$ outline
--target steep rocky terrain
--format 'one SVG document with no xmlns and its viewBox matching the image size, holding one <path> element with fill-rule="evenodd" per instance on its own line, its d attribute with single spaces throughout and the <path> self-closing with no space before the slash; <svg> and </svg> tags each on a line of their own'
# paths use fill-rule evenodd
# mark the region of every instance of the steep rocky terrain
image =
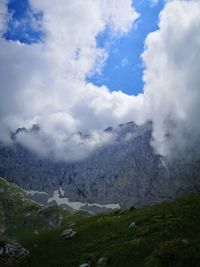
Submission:
<svg viewBox="0 0 200 267">
<path fill-rule="evenodd" d="M 64 210 L 60 207 L 56 206 L 47 207 L 43 207 L 33 202 L 22 189 L 17 186 L 10 183 L 0 177 L 0 266 L 9 265 L 15 266 L 18 262 L 19 264 L 31 253 L 19 243 L 15 241 L 19 239 L 21 243 L 27 240 L 32 240 L 37 236 L 45 232 L 45 233 L 63 226 L 68 223 L 73 223 L 77 220 L 88 215 L 89 214 Z"/>
<path fill-rule="evenodd" d="M 63 210 L 61 207 L 55 206 L 47 207 L 43 207 L 33 202 L 22 189 L 17 186 L 10 183 L 0 177 L 0 240 L 4 238 L 24 239 L 32 237 L 42 232 L 47 231 L 58 228 L 65 223 L 73 222 L 77 219 L 79 219 L 87 214 L 82 213 Z"/>
<path fill-rule="evenodd" d="M 29 192 L 32 198 L 40 202 L 46 203 L 49 201 L 65 204 L 69 207 L 71 202 L 78 208 L 91 209 L 95 202 L 102 205 L 96 205 L 95 209 L 100 208 L 104 208 L 106 204 L 116 204 L 112 207 L 144 206 L 180 195 L 187 192 L 200 190 L 200 169 L 199 158 L 187 163 L 179 159 L 167 162 L 157 155 L 151 145 L 152 124 L 150 122 L 138 127 L 134 122 L 131 122 L 114 127 L 110 127 L 103 131 L 115 135 L 114 141 L 97 149 L 92 155 L 85 159 L 80 161 L 70 163 L 53 161 L 51 157 L 47 158 L 42 158 L 25 148 L 15 140 L 19 131 L 24 131 L 27 129 L 19 129 L 16 133 L 12 135 L 13 144 L 9 146 L 0 145 L 0 174 L 8 180 L 19 185 Z M 34 126 L 34 130 L 39 131 L 39 127 Z M 82 203 L 91 203 L 87 206 Z"/>
</svg>

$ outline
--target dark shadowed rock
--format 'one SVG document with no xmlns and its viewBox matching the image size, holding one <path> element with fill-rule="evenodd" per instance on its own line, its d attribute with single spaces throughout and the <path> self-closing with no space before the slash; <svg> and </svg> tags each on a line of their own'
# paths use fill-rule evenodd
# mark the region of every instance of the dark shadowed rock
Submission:
<svg viewBox="0 0 200 267">
<path fill-rule="evenodd" d="M 0 243 L 0 265 L 3 264 L 12 264 L 17 263 L 22 260 L 27 256 L 28 256 L 30 252 L 19 244 L 20 243 L 14 242 L 10 242 L 12 243 L 3 243 L 5 244 Z"/>
<path fill-rule="evenodd" d="M 135 228 L 136 226 L 135 222 L 132 222 L 129 226 L 129 228 Z"/>
<path fill-rule="evenodd" d="M 74 231 L 70 228 L 65 230 L 64 230 L 62 234 L 61 235 L 62 238 L 67 239 L 71 238 L 76 235 L 76 232 Z"/>
<path fill-rule="evenodd" d="M 79 267 L 90 267 L 90 264 L 86 263 L 79 265 Z"/>
<path fill-rule="evenodd" d="M 99 267 L 105 267 L 107 265 L 108 259 L 107 257 L 102 257 L 98 260 L 97 265 Z"/>
</svg>

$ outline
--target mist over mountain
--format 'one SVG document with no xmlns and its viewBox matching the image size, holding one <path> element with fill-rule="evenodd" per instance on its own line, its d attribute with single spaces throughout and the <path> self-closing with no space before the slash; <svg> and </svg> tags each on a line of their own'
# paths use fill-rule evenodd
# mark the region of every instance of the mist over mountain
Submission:
<svg viewBox="0 0 200 267">
<path fill-rule="evenodd" d="M 0 151 L 0 175 L 24 188 L 37 201 L 48 204 L 51 201 L 62 203 L 65 207 L 69 208 L 77 203 L 77 209 L 87 209 L 86 204 L 103 205 L 114 204 L 122 207 L 139 206 L 143 206 L 162 201 L 188 192 L 200 190 L 200 170 L 199 159 L 193 154 L 193 160 L 186 161 L 184 156 L 181 158 L 165 158 L 157 154 L 151 144 L 152 140 L 152 123 L 150 122 L 138 127 L 134 122 L 130 122 L 113 127 L 109 127 L 101 132 L 112 137 L 112 141 L 97 148 L 86 157 L 75 161 L 58 160 L 53 153 L 45 156 L 38 154 L 36 150 L 29 149 L 22 143 L 18 141 L 18 136 L 23 133 L 36 135 L 40 132 L 40 127 L 35 125 L 29 130 L 24 128 L 18 129 L 15 133 L 11 135 L 12 145 L 8 146 L 1 144 Z M 83 143 L 91 137 L 80 133 L 75 134 L 81 137 Z"/>
<path fill-rule="evenodd" d="M 10 31 L 9 16 L 13 16 L 6 8 L 6 0 L 1 3 L 1 14 L 0 27 L 2 34 L 0 41 L 0 65 L 1 69 L 0 78 L 0 141 L 8 144 L 10 140 L 10 133 L 24 127 L 29 130 L 34 123 L 41 126 L 39 133 L 32 134 L 28 131 L 20 131 L 17 136 L 18 142 L 44 155 L 53 152 L 59 160 L 66 157 L 66 161 L 77 159 L 81 159 L 90 154 L 98 147 L 111 141 L 110 136 L 101 132 L 106 127 L 132 121 L 140 125 L 148 121 L 153 121 L 152 145 L 158 154 L 168 157 L 187 155 L 189 150 L 199 155 L 199 138 L 200 134 L 199 119 L 200 110 L 199 77 L 200 64 L 199 53 L 200 5 L 199 1 L 167 1 L 159 14 L 157 28 L 145 36 L 142 45 L 142 60 L 143 70 L 141 78 L 144 82 L 143 90 L 137 96 L 133 93 L 127 94 L 118 89 L 111 91 L 107 85 L 98 86 L 94 83 L 88 82 L 87 78 L 90 73 L 100 72 L 105 65 L 110 51 L 98 44 L 98 37 L 108 29 L 110 38 L 114 40 L 121 40 L 122 36 L 126 36 L 132 28 L 136 31 L 140 24 L 143 14 L 138 12 L 130 0 L 122 1 L 89 1 L 83 4 L 81 0 L 74 6 L 73 0 L 67 5 L 61 0 L 59 1 L 61 8 L 55 10 L 46 0 L 41 3 L 40 1 L 29 1 L 34 25 L 30 25 L 32 31 L 37 30 L 44 37 L 36 42 L 27 43 L 22 41 L 6 39 L 3 33 Z M 81 136 L 77 132 L 85 133 L 91 136 L 87 140 Z M 19 20 L 15 25 L 21 26 Z"/>
<path fill-rule="evenodd" d="M 199 56 L 200 44 L 200 1 L 193 1 L 157 1 L 149 1 L 147 7 L 130 0 L 100 1 L 84 1 L 77 0 L 77 4 L 70 0 L 68 4 L 63 0 L 55 1 L 50 5 L 48 0 L 40 1 L 30 0 L 22 13 L 18 14 L 18 7 L 3 1 L 0 6 L 0 69 L 0 138 L 1 144 L 0 159 L 0 175 L 28 190 L 38 191 L 41 198 L 61 202 L 60 197 L 65 198 L 67 205 L 71 201 L 84 203 L 113 204 L 124 206 L 136 205 L 140 206 L 167 199 L 185 192 L 199 190 L 199 174 L 200 132 L 199 116 L 200 112 L 200 82 L 199 78 L 200 64 Z M 133 75 L 140 69 L 140 79 L 143 83 L 142 89 L 137 93 L 124 91 L 119 86 L 114 91 L 107 81 L 107 75 L 103 71 L 111 60 L 113 73 L 118 70 L 117 75 L 112 75 L 111 82 L 117 80 L 117 76 L 134 69 Z M 134 67 L 128 64 L 132 59 L 130 54 L 140 51 Z M 148 25 L 145 14 L 149 12 L 152 26 L 146 33 L 144 22 Z M 120 51 L 120 41 L 123 45 L 126 40 L 129 46 Z M 115 56 L 120 58 L 120 63 L 110 59 Z M 99 75 L 100 83 L 94 78 L 95 73 Z M 118 44 L 112 52 L 113 43 Z M 126 53 L 128 47 L 132 53 Z"/>
<path fill-rule="evenodd" d="M 18 0 L 0 0 L 0 266 L 41 267 L 63 266 L 74 267 L 199 267 L 200 255 L 199 221 L 200 215 L 200 53 L 200 0 Z"/>
</svg>

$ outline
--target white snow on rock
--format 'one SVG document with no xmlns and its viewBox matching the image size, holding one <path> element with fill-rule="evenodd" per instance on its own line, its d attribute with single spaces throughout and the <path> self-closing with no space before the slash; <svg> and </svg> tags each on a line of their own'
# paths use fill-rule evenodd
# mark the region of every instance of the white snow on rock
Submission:
<svg viewBox="0 0 200 267">
<path fill-rule="evenodd" d="M 32 196 L 36 194 L 45 195 L 49 195 L 47 193 L 42 191 L 28 190 L 23 190 L 25 191 L 27 195 Z"/>
<path fill-rule="evenodd" d="M 69 198 L 65 197 L 64 196 L 64 192 L 61 187 L 59 190 L 55 190 L 53 194 L 53 196 L 48 199 L 48 203 L 52 201 L 54 201 L 58 204 L 56 205 L 61 205 L 65 204 L 71 207 L 72 209 L 79 210 L 83 207 L 87 206 L 92 207 L 97 207 L 111 209 L 119 209 L 120 207 L 120 205 L 118 204 L 107 204 L 103 205 L 95 203 L 89 203 L 77 202 L 73 202 L 69 201 Z M 62 195 L 62 197 L 59 196 Z"/>
<path fill-rule="evenodd" d="M 52 197 L 49 197 L 47 203 L 49 203 L 53 201 L 55 201 L 57 205 L 67 205 L 73 209 L 75 210 L 79 210 L 83 207 L 94 207 L 112 209 L 120 209 L 120 205 L 118 203 L 116 204 L 107 204 L 103 205 L 96 203 L 89 203 L 77 202 L 79 201 L 73 202 L 69 201 L 69 198 L 65 197 L 64 194 L 64 190 L 60 187 L 59 189 L 54 191 Z M 24 190 L 27 194 L 28 195 L 32 197 L 36 194 L 43 195 L 49 195 L 45 192 L 41 191 L 28 190 Z"/>
</svg>

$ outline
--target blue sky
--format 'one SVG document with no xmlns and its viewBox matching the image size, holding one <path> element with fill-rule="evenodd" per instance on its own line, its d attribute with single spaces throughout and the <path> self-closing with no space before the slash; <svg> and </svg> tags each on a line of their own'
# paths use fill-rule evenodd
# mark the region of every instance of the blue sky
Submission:
<svg viewBox="0 0 200 267">
<path fill-rule="evenodd" d="M 106 47 L 109 52 L 109 56 L 107 60 L 101 75 L 94 75 L 87 79 L 97 85 L 107 85 L 111 91 L 116 90 L 120 90 L 128 94 L 132 94 L 136 95 L 143 92 L 143 82 L 142 78 L 143 70 L 143 64 L 141 59 L 141 55 L 144 49 L 144 41 L 149 32 L 155 31 L 158 27 L 158 20 L 159 14 L 163 7 L 165 1 L 158 1 L 157 5 L 152 5 L 150 1 L 145 0 L 141 0 L 137 1 L 134 1 L 134 6 L 137 11 L 140 15 L 135 27 L 125 36 L 119 39 L 110 40 L 109 34 L 108 30 L 98 36 L 97 39 L 99 47 Z"/>
<path fill-rule="evenodd" d="M 183 138 L 194 133 L 194 141 L 200 134 L 199 123 L 199 76 L 200 62 L 199 58 L 200 44 L 197 37 L 200 36 L 200 2 L 195 0 L 188 1 L 184 0 L 171 1 L 163 0 L 109 0 L 10 0 L 4 1 L 0 0 L 0 70 L 0 136 L 7 142 L 10 132 L 22 127 L 30 128 L 34 124 L 39 124 L 44 133 L 50 133 L 51 148 L 56 150 L 60 147 L 65 148 L 64 143 L 67 136 L 79 131 L 94 134 L 93 147 L 107 140 L 96 132 L 108 127 L 131 121 L 141 124 L 149 120 L 153 121 L 154 127 L 155 148 L 162 154 L 168 153 L 166 138 L 169 134 L 179 137 L 175 143 L 180 142 L 179 133 L 184 132 Z M 94 74 L 96 60 L 103 58 L 105 50 L 108 56 L 100 74 Z M 146 67 L 146 79 L 145 90 L 142 95 L 144 86 L 142 80 L 144 68 L 141 56 L 144 50 L 144 40 L 149 36 L 143 59 Z M 176 134 L 171 127 L 172 124 L 177 126 Z M 49 146 L 44 145 L 44 150 L 49 150 Z M 158 21 L 160 21 L 160 30 L 158 30 Z M 1 38 L 9 40 L 15 40 L 12 43 Z M 41 136 L 41 142 L 47 139 Z M 174 151 L 174 144 L 169 145 Z M 158 17 L 162 9 L 162 17 Z M 90 143 L 86 149 L 90 150 Z M 189 128 L 189 132 L 184 131 Z M 69 146 L 71 152 L 71 142 Z"/>
<path fill-rule="evenodd" d="M 42 14 L 33 12 L 28 1 L 29 0 L 9 0 L 8 5 L 8 11 L 11 15 L 11 19 L 9 21 L 8 25 L 8 29 L 4 36 L 7 40 L 18 40 L 21 42 L 29 44 L 36 42 L 40 42 L 43 36 L 43 35 L 38 26 L 42 18 Z M 30 23 L 34 20 L 37 23 L 33 29 L 33 23 Z"/>
<path fill-rule="evenodd" d="M 144 41 L 149 32 L 155 31 L 158 26 L 158 16 L 164 5 L 164 0 L 160 0 L 157 4 L 153 5 L 150 0 L 138 0 L 133 2 L 136 10 L 140 15 L 140 16 L 135 25 L 127 35 L 120 38 L 113 37 L 112 38 L 108 28 L 97 37 L 97 46 L 105 49 L 108 53 L 108 57 L 100 74 L 97 73 L 90 75 L 86 78 L 88 82 L 91 82 L 97 86 L 106 85 L 111 91 L 120 90 L 129 95 L 136 95 L 143 92 L 143 82 L 142 78 L 143 72 L 143 64 L 141 59 L 141 55 L 144 49 Z M 8 6 L 8 11 L 12 16 L 9 22 L 7 31 L 4 35 L 5 38 L 9 40 L 19 40 L 22 42 L 30 44 L 35 42 L 39 42 L 42 40 L 43 36 L 38 23 L 42 20 L 42 13 L 34 13 L 31 9 L 28 0 L 10 0 Z M 35 20 L 37 27 L 33 28 L 32 26 L 31 20 Z"/>
</svg>

